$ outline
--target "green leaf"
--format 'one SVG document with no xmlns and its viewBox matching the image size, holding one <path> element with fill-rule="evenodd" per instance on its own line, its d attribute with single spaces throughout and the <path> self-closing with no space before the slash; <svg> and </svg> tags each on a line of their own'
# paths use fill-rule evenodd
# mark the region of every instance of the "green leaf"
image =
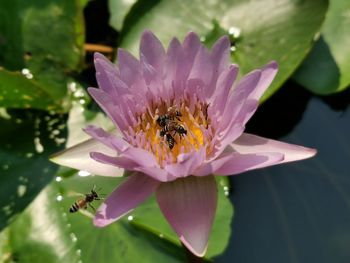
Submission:
<svg viewBox="0 0 350 263">
<path fill-rule="evenodd" d="M 65 140 L 66 132 L 64 124 L 65 120 L 64 116 L 39 111 L 19 110 L 7 112 L 3 108 L 0 115 L 0 183 L 1 187 L 0 196 L 0 230 L 4 228 L 14 217 L 18 213 L 22 211 L 51 180 L 58 167 L 48 161 L 48 156 L 61 149 Z"/>
<path fill-rule="evenodd" d="M 57 108 L 58 106 L 54 100 L 50 96 L 37 82 L 27 78 L 23 75 L 19 73 L 15 73 L 0 68 L 0 107 L 17 108 L 33 108 L 38 109 L 51 110 Z"/>
<path fill-rule="evenodd" d="M 98 177 L 92 176 L 84 177 L 76 176 L 65 178 L 58 174 L 55 180 L 43 191 L 23 214 L 5 231 L 9 241 L 0 243 L 0 251 L 14 257 L 20 262 L 54 262 L 76 262 L 80 259 L 84 262 L 113 262 L 121 260 L 123 262 L 184 262 L 186 257 L 177 237 L 168 225 L 160 211 L 153 197 L 129 215 L 105 228 L 96 228 L 92 223 L 92 209 L 86 210 L 73 214 L 68 212 L 70 206 L 82 196 L 80 195 L 90 191 L 94 185 L 101 189 L 98 193 L 109 194 L 124 179 L 118 178 Z M 232 215 L 232 207 L 220 188 L 220 194 L 218 210 L 207 256 L 210 257 L 221 253 L 227 245 L 230 234 L 230 227 Z M 99 205 L 96 200 L 93 204 L 96 208 Z"/>
<path fill-rule="evenodd" d="M 5 68 L 12 71 L 20 71 L 23 69 L 29 70 L 32 77 L 45 91 L 57 100 L 62 100 L 66 93 L 69 75 L 78 70 L 82 60 L 84 37 L 84 33 L 81 0 L 65 0 L 61 1 L 49 0 L 16 0 L 12 1 L 0 1 L 0 47 L 1 51 L 0 58 L 0 65 Z"/>
<path fill-rule="evenodd" d="M 127 14 L 130 10 L 137 0 L 130 0 L 126 1 L 122 0 L 109 0 L 108 3 L 110 15 L 110 18 L 109 23 L 115 30 L 120 31 L 123 25 L 124 20 Z"/>
<path fill-rule="evenodd" d="M 73 103 L 73 107 L 71 109 L 69 113 L 69 117 L 67 122 L 67 126 L 69 134 L 66 147 L 72 146 L 91 138 L 90 136 L 86 134 L 83 130 L 86 126 L 90 125 L 94 125 L 102 128 L 109 131 L 115 129 L 114 123 L 101 112 L 94 112 L 87 109 L 82 105 L 78 103 Z"/>
<path fill-rule="evenodd" d="M 19 262 L 45 262 L 49 263 L 76 262 L 113 262 L 185 262 L 185 254 L 182 248 L 164 240 L 144 230 L 137 228 L 126 218 L 105 228 L 98 228 L 92 225 L 92 218 L 86 215 L 93 216 L 87 211 L 73 214 L 68 212 L 69 208 L 80 196 L 73 196 L 77 193 L 85 193 L 90 191 L 94 183 L 103 188 L 103 192 L 108 193 L 119 180 L 113 178 L 91 177 L 84 178 L 75 176 L 68 179 L 64 179 L 60 182 L 54 182 L 38 196 L 30 206 L 8 229 L 8 243 L 6 252 L 6 243 L 2 244 L 4 251 Z"/>
<path fill-rule="evenodd" d="M 171 38 L 175 36 L 181 39 L 191 30 L 203 37 L 212 36 L 212 32 L 218 32 L 218 36 L 222 34 L 222 28 L 233 41 L 235 51 L 232 54 L 233 62 L 238 63 L 241 69 L 241 73 L 246 73 L 255 68 L 260 67 L 272 60 L 276 60 L 280 66 L 279 72 L 272 85 L 264 95 L 263 101 L 272 95 L 293 72 L 302 61 L 312 45 L 314 36 L 318 31 L 324 18 L 328 2 L 324 0 L 297 0 L 291 1 L 287 0 L 265 1 L 257 0 L 252 1 L 236 0 L 206 0 L 202 1 L 198 0 L 185 2 L 181 0 L 167 1 L 141 1 L 136 3 L 125 20 L 122 36 L 121 46 L 135 54 L 137 53 L 141 34 L 146 29 L 152 30 L 164 44 L 168 44 Z M 147 11 L 143 11 L 143 5 Z"/>
<path fill-rule="evenodd" d="M 350 23 L 350 2 L 342 0 L 330 0 L 330 6 L 322 31 L 322 36 L 316 44 L 314 48 L 293 77 L 296 81 L 314 93 L 323 95 L 341 91 L 348 87 L 350 83 L 350 37 L 349 33 Z"/>
</svg>

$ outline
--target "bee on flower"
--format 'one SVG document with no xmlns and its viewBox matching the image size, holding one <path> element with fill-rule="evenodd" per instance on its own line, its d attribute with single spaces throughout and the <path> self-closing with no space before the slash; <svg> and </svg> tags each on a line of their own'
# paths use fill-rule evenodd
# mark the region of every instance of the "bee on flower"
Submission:
<svg viewBox="0 0 350 263">
<path fill-rule="evenodd" d="M 141 39 L 139 60 L 122 49 L 118 49 L 118 65 L 113 64 L 100 54 L 95 53 L 96 76 L 99 88 L 88 88 L 89 93 L 113 122 L 119 136 L 94 126 L 85 127 L 85 131 L 91 139 L 57 154 L 51 158 L 56 163 L 103 176 L 121 176 L 121 169 L 135 172 L 115 189 L 98 209 L 93 223 L 100 228 L 114 222 L 140 204 L 155 192 L 160 209 L 183 243 L 196 256 L 205 256 L 208 240 L 217 205 L 217 194 L 216 175 L 227 176 L 234 175 L 251 170 L 312 157 L 316 152 L 315 150 L 244 133 L 245 125 L 257 109 L 261 97 L 275 77 L 278 67 L 276 62 L 271 62 L 259 69 L 254 70 L 237 80 L 238 66 L 230 63 L 230 40 L 225 36 L 219 39 L 210 50 L 203 46 L 195 33 L 189 33 L 182 43 L 175 37 L 170 43 L 166 51 L 151 31 L 145 31 Z M 172 118 L 186 131 L 180 140 L 175 140 L 170 132 L 164 131 L 171 143 L 164 143 L 164 138 L 159 135 L 161 127 L 166 127 L 168 117 L 157 118 L 176 105 L 175 114 Z"/>
</svg>

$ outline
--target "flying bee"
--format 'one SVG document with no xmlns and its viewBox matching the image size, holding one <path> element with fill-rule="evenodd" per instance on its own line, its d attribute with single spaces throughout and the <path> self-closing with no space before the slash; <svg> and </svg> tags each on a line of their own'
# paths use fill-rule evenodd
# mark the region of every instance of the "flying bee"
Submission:
<svg viewBox="0 0 350 263">
<path fill-rule="evenodd" d="M 162 127 L 166 126 L 170 121 L 176 120 L 181 121 L 180 117 L 182 116 L 181 112 L 179 111 L 174 107 L 169 107 L 167 113 L 158 117 L 157 120 L 158 125 Z"/>
<path fill-rule="evenodd" d="M 95 212 L 95 208 L 90 204 L 94 201 L 97 200 L 101 200 L 104 198 L 99 197 L 98 193 L 95 190 L 95 186 L 91 189 L 90 193 L 85 194 L 85 197 L 77 201 L 70 207 L 69 212 L 73 213 L 76 212 L 81 209 L 87 209 L 88 206 L 94 210 Z"/>
<path fill-rule="evenodd" d="M 171 150 L 174 146 L 174 145 L 176 142 L 174 138 L 169 134 L 164 135 L 166 136 L 166 140 L 170 149 Z"/>
<path fill-rule="evenodd" d="M 160 136 L 164 136 L 166 134 L 173 132 L 173 134 L 174 136 L 177 132 L 180 136 L 187 135 L 187 131 L 183 126 L 179 124 L 175 121 L 170 121 L 164 126 L 160 133 Z"/>
</svg>

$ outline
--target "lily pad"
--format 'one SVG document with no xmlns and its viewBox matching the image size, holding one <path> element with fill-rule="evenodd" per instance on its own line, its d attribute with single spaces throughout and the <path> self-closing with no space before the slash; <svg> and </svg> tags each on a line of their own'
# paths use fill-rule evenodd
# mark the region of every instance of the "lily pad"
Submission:
<svg viewBox="0 0 350 263">
<path fill-rule="evenodd" d="M 23 210 L 50 181 L 57 170 L 57 166 L 49 162 L 48 158 L 52 153 L 62 149 L 65 141 L 66 132 L 64 123 L 65 117 L 57 114 L 31 110 L 14 110 L 7 112 L 3 108 L 0 120 L 0 183 L 1 187 L 0 196 L 0 230 L 12 221 L 15 215 Z"/>
<path fill-rule="evenodd" d="M 84 36 L 82 9 L 83 1 L 74 0 L 76 1 L 66 0 L 62 1 L 46 0 L 17 0 L 13 1 L 0 1 L 0 48 L 2 51 L 0 55 L 0 66 L 12 71 L 20 71 L 25 70 L 31 73 L 31 78 L 37 82 L 47 93 L 58 101 L 63 99 L 67 91 L 67 82 L 70 74 L 78 70 L 82 61 Z M 17 87 L 10 87 L 14 89 Z"/>
<path fill-rule="evenodd" d="M 322 30 L 322 36 L 306 59 L 293 77 L 296 81 L 314 93 L 323 95 L 338 92 L 347 88 L 350 84 L 350 37 L 349 33 L 350 23 L 350 2 L 341 0 L 331 0 L 329 9 Z"/>
<path fill-rule="evenodd" d="M 105 228 L 96 228 L 92 223 L 93 210 L 89 209 L 82 212 L 72 213 L 68 212 L 70 206 L 76 201 L 82 198 L 82 194 L 89 192 L 93 186 L 97 186 L 99 194 L 108 194 L 124 179 L 95 176 L 76 176 L 65 177 L 59 172 L 55 179 L 34 201 L 23 214 L 18 217 L 0 236 L 0 250 L 3 254 L 20 262 L 61 262 L 105 262 L 121 260 L 125 262 L 186 262 L 186 252 L 180 244 L 175 234 L 170 228 L 160 212 L 157 204 L 153 197 L 127 216 Z M 219 188 L 220 195 L 218 211 L 209 247 L 208 257 L 221 253 L 226 247 L 230 233 L 230 224 L 232 216 L 232 207 L 222 189 Z M 96 200 L 93 204 L 96 208 L 100 204 Z"/>
<path fill-rule="evenodd" d="M 11 72 L 6 70 L 0 69 L 0 107 L 17 108 L 31 108 L 47 110 L 52 110 L 59 107 L 56 103 L 44 89 L 37 82 L 27 78 L 23 74 Z"/>
<path fill-rule="evenodd" d="M 40 194 L 30 206 L 3 234 L 7 234 L 8 244 L 2 243 L 3 251 L 20 262 L 46 262 L 50 263 L 71 262 L 133 262 L 184 262 L 186 257 L 182 248 L 156 236 L 149 232 L 136 227 L 126 218 L 105 228 L 97 228 L 92 224 L 91 211 L 78 212 L 74 214 L 68 212 L 70 206 L 81 197 L 78 193 L 85 193 L 90 191 L 94 184 L 102 187 L 104 192 L 109 192 L 119 180 L 114 178 L 92 177 L 80 177 L 76 176 L 58 182 L 54 182 Z"/>
<path fill-rule="evenodd" d="M 109 23 L 115 30 L 120 31 L 123 25 L 124 20 L 126 16 L 132 7 L 137 1 L 138 0 L 131 0 L 127 1 L 121 0 L 109 0 L 108 2 L 110 14 L 110 18 Z"/>
<path fill-rule="evenodd" d="M 272 60 L 276 60 L 280 66 L 279 72 L 271 87 L 267 91 L 262 100 L 268 99 L 294 71 L 312 47 L 315 34 L 319 31 L 327 9 L 328 2 L 324 0 L 309 0 L 299 1 L 279 0 L 275 1 L 263 0 L 246 1 L 242 0 L 197 0 L 186 2 L 180 0 L 164 1 L 141 1 L 136 3 L 126 18 L 122 32 L 121 46 L 135 54 L 137 54 L 141 33 L 146 29 L 152 30 L 164 44 L 168 44 L 171 38 L 175 36 L 181 39 L 190 31 L 196 32 L 205 39 L 206 35 L 212 37 L 212 32 L 218 32 L 218 38 L 223 32 L 217 28 L 224 29 L 227 35 L 233 37 L 233 44 L 232 61 L 240 65 L 241 73 L 246 73 L 255 68 L 260 67 Z M 145 5 L 147 11 L 142 11 Z"/>
</svg>

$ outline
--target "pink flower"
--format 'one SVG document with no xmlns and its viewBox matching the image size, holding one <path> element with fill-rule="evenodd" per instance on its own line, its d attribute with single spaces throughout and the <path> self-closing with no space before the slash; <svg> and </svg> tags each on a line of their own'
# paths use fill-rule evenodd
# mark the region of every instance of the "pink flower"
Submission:
<svg viewBox="0 0 350 263">
<path fill-rule="evenodd" d="M 120 49 L 118 53 L 118 67 L 110 62 L 100 54 L 95 54 L 96 75 L 99 88 L 89 88 L 89 93 L 114 123 L 119 134 L 111 133 L 94 126 L 89 126 L 85 130 L 92 138 L 53 157 L 53 161 L 59 164 L 106 176 L 120 176 L 120 168 L 135 172 L 110 194 L 98 210 L 93 223 L 100 228 L 117 220 L 137 206 L 155 192 L 160 209 L 183 243 L 194 255 L 203 256 L 206 252 L 209 235 L 214 218 L 217 204 L 217 188 L 214 175 L 232 175 L 277 164 L 309 158 L 316 154 L 315 150 L 243 133 L 245 125 L 258 107 L 260 98 L 275 77 L 278 67 L 276 62 L 271 62 L 260 69 L 254 70 L 237 81 L 238 65 L 230 64 L 230 40 L 226 37 L 219 38 L 210 52 L 201 44 L 196 34 L 189 33 L 182 44 L 174 37 L 166 52 L 158 39 L 151 32 L 147 31 L 142 34 L 140 49 L 140 61 L 125 51 Z M 181 126 L 188 133 L 180 135 L 176 130 L 165 131 L 165 136 L 160 135 L 165 123 L 160 125 L 158 118 L 164 116 L 166 127 L 172 121 Z M 170 110 L 179 112 L 178 116 L 168 116 Z M 175 139 L 171 148 L 170 138 Z"/>
</svg>

